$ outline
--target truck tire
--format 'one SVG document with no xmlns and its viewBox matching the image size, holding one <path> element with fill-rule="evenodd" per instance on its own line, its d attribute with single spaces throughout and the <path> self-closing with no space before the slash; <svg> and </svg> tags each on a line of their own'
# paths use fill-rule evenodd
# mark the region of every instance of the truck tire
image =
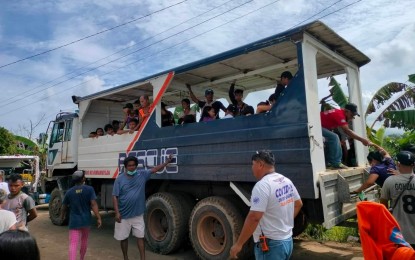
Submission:
<svg viewBox="0 0 415 260">
<path fill-rule="evenodd" d="M 228 259 L 230 249 L 237 239 L 240 234 L 244 221 L 239 209 L 235 207 L 233 203 L 222 197 L 213 196 L 204 199 L 198 202 L 191 213 L 189 224 L 190 239 L 195 252 L 202 259 L 215 260 Z M 239 259 L 251 259 L 253 251 L 247 252 L 249 251 L 243 249 L 238 256 Z"/>
<path fill-rule="evenodd" d="M 185 210 L 179 196 L 172 193 L 162 192 L 154 194 L 147 199 L 146 206 L 147 209 L 145 215 L 146 228 L 145 235 L 146 241 L 153 252 L 164 254 L 168 254 L 178 249 L 185 240 L 184 237 L 186 236 L 189 213 L 186 217 Z"/>
<path fill-rule="evenodd" d="M 183 239 L 181 246 L 181 248 L 190 248 L 191 246 L 188 229 L 188 225 L 190 217 L 190 215 L 196 203 L 196 202 L 195 198 L 191 195 L 187 193 L 183 192 L 175 192 L 172 194 L 178 198 L 181 204 L 183 212 L 182 213 L 183 219 L 182 219 L 185 223 L 185 233 L 182 239 Z"/>
<path fill-rule="evenodd" d="M 51 194 L 51 198 L 49 204 L 49 215 L 51 220 L 54 225 L 62 226 L 66 224 L 67 226 L 69 218 L 67 213 L 65 217 L 62 221 L 61 217 L 62 203 L 63 198 L 61 196 L 61 192 L 56 187 L 52 192 Z"/>
<path fill-rule="evenodd" d="M 306 214 L 301 210 L 300 211 L 294 220 L 294 226 L 293 231 L 292 229 L 293 235 L 291 236 L 295 237 L 301 234 L 307 227 L 308 223 Z"/>
</svg>

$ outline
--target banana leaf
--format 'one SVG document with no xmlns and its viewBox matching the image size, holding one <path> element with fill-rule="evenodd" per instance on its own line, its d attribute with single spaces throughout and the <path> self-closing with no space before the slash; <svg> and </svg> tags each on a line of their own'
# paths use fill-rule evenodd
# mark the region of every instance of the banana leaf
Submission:
<svg viewBox="0 0 415 260">
<path fill-rule="evenodd" d="M 333 100 L 341 107 L 344 108 L 347 103 L 348 103 L 348 99 L 341 88 L 340 85 L 332 75 L 330 78 L 329 86 L 331 86 L 333 87 L 329 90 Z"/>
<path fill-rule="evenodd" d="M 374 121 L 374 122 L 371 127 L 372 129 L 376 122 L 381 121 L 385 118 L 384 117 L 385 112 L 394 111 L 399 111 L 415 105 L 415 88 L 410 88 L 405 91 L 405 92 L 401 93 L 399 97 L 394 101 L 383 109 L 382 111 Z M 389 127 L 388 124 L 390 123 L 390 127 L 393 127 L 394 123 L 394 121 L 390 121 L 390 122 L 385 122 L 385 127 Z"/>
<path fill-rule="evenodd" d="M 374 95 L 370 101 L 367 108 L 365 113 L 365 117 L 370 114 L 374 112 L 381 107 L 387 102 L 388 102 L 393 95 L 400 92 L 405 91 L 411 88 L 411 87 L 405 84 L 396 82 L 391 82 L 379 89 Z"/>
<path fill-rule="evenodd" d="M 402 110 L 398 111 L 388 111 L 384 113 L 384 117 L 390 120 L 390 127 L 402 128 L 408 131 L 409 130 L 413 130 L 415 127 L 415 110 Z"/>
<path fill-rule="evenodd" d="M 415 84 L 415 74 L 408 75 L 409 79 L 408 80 L 413 83 Z"/>
</svg>

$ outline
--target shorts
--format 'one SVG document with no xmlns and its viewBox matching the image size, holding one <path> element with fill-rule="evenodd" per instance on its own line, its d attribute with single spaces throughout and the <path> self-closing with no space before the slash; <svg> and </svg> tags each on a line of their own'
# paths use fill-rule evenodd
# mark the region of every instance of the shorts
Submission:
<svg viewBox="0 0 415 260">
<path fill-rule="evenodd" d="M 114 237 L 117 240 L 124 240 L 128 238 L 130 234 L 131 230 L 134 237 L 140 238 L 144 238 L 145 225 L 143 217 L 143 213 L 142 215 L 126 219 L 121 219 L 121 223 L 115 222 Z"/>
</svg>

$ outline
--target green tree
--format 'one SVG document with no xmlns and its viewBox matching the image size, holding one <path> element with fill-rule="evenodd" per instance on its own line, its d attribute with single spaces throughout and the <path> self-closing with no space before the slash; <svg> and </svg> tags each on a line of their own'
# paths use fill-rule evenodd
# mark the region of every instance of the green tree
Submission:
<svg viewBox="0 0 415 260">
<path fill-rule="evenodd" d="M 12 155 L 16 153 L 16 141 L 13 134 L 12 134 L 6 129 L 2 127 L 0 127 L 0 155 Z"/>
</svg>

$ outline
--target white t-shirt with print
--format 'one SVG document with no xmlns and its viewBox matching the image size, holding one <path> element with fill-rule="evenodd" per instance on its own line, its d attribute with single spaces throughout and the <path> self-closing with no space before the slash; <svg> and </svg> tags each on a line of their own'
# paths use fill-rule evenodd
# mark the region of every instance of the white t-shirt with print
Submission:
<svg viewBox="0 0 415 260">
<path fill-rule="evenodd" d="M 261 228 L 266 237 L 275 240 L 281 240 L 286 239 L 292 236 L 292 229 L 294 225 L 294 202 L 300 199 L 297 189 L 289 179 L 278 173 L 271 173 L 266 175 L 259 181 L 255 185 L 252 192 L 251 201 L 251 211 L 265 212 L 253 234 L 254 242 L 258 242 L 261 232 Z"/>
</svg>

